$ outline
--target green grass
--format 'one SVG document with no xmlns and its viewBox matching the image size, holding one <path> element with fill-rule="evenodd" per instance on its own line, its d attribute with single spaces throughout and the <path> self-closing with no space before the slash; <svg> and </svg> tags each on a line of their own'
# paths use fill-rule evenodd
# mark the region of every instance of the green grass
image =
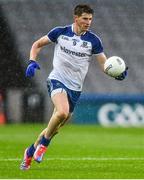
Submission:
<svg viewBox="0 0 144 180">
<path fill-rule="evenodd" d="M 101 178 L 110 179 L 114 178 L 118 179 L 133 178 L 144 178 L 144 128 L 104 128 L 93 125 L 89 126 L 85 125 L 67 125 L 61 129 L 60 133 L 55 137 L 51 143 L 42 163 L 39 164 L 35 162 L 32 163 L 32 168 L 28 171 L 21 171 L 19 167 L 23 154 L 24 149 L 33 142 L 39 133 L 45 126 L 43 125 L 21 125 L 12 125 L 0 126 L 0 178 L 31 179 L 43 179 L 41 178 L 50 179 L 54 178 L 63 179 L 67 178 L 80 179 Z"/>
</svg>

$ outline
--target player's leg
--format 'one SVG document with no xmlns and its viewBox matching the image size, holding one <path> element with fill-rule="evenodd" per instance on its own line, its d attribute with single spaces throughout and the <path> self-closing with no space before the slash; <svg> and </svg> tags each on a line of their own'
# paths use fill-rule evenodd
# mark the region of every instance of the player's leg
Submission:
<svg viewBox="0 0 144 180">
<path fill-rule="evenodd" d="M 57 133 L 58 135 L 59 129 L 63 126 L 64 126 L 65 123 L 71 118 L 72 114 L 70 112 L 68 116 L 62 123 L 59 124 L 59 125 L 55 130 L 51 136 L 51 140 Z"/>
<path fill-rule="evenodd" d="M 51 136 L 51 140 L 56 134 L 58 134 L 59 129 L 69 120 L 72 114 L 70 112 L 66 120 L 59 124 L 59 125 L 55 130 Z M 37 146 L 37 144 L 38 146 L 43 136 L 45 135 L 47 128 L 45 128 L 39 135 L 36 141 L 35 141 L 34 145 L 35 149 Z M 55 112 L 55 108 L 53 113 L 54 115 Z"/>
<path fill-rule="evenodd" d="M 39 135 L 34 144 L 35 149 L 39 144 L 46 131 L 47 128 L 45 128 Z M 55 112 L 55 107 L 53 112 L 52 116 Z"/>
<path fill-rule="evenodd" d="M 63 86 L 60 82 L 52 82 L 48 83 L 48 91 L 51 97 L 54 104 L 55 108 L 54 112 L 51 118 L 47 128 L 42 131 L 35 143 L 35 145 L 33 144 L 28 148 L 26 149 L 25 154 L 23 161 L 21 165 L 21 169 L 29 169 L 31 161 L 35 151 L 36 151 L 36 148 L 39 149 L 38 146 L 39 142 L 41 144 L 47 145 L 42 150 L 46 151 L 46 148 L 45 148 L 49 143 L 52 138 L 57 132 L 60 127 L 65 124 L 65 123 L 71 115 L 70 114 L 65 112 L 73 112 L 75 105 L 80 95 L 80 92 L 76 92 L 69 90 Z M 55 89 L 56 90 L 55 97 L 54 95 Z M 62 111 L 65 110 L 66 108 L 66 111 Z M 58 96 L 56 95 L 59 94 Z M 58 84 L 58 88 L 57 86 Z M 60 84 L 60 88 L 59 86 Z M 52 94 L 53 92 L 53 96 Z M 54 122 L 53 120 L 54 118 Z"/>
<path fill-rule="evenodd" d="M 28 149 L 27 147 L 24 153 L 24 157 L 22 162 L 20 166 L 20 169 L 24 170 L 28 170 L 30 167 L 32 160 L 33 155 L 37 146 L 39 145 L 42 138 L 46 132 L 47 128 L 45 128 L 40 134 L 34 144 L 32 144 Z M 51 140 L 58 132 L 58 131 L 60 128 L 61 127 L 66 123 L 69 118 L 70 120 L 71 114 L 70 112 L 66 120 L 59 124 L 59 125 L 55 130 L 51 136 Z M 53 113 L 54 114 L 55 112 L 55 108 Z"/>
<path fill-rule="evenodd" d="M 68 119 L 69 115 L 69 105 L 68 98 L 66 92 L 62 92 L 64 93 L 59 93 L 55 94 L 52 98 L 53 103 L 55 107 L 55 111 L 48 124 L 47 130 L 46 131 L 45 136 L 47 139 L 51 139 L 51 137 L 58 127 L 62 124 Z"/>
<path fill-rule="evenodd" d="M 43 156 L 46 151 L 47 147 L 49 144 L 51 140 L 51 139 L 54 135 L 58 129 L 61 125 L 62 124 L 68 119 L 69 115 L 69 104 L 67 94 L 64 90 L 63 92 L 57 93 L 53 96 L 52 97 L 52 101 L 55 107 L 55 110 L 52 116 L 44 133 L 44 135 L 41 140 L 39 145 L 38 145 L 34 154 L 34 160 L 38 162 L 41 162 Z"/>
</svg>

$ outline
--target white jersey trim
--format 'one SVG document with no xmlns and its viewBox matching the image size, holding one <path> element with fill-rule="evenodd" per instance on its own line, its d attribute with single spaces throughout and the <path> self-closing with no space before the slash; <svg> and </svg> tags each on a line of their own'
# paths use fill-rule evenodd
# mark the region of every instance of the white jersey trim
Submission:
<svg viewBox="0 0 144 180">
<path fill-rule="evenodd" d="M 54 90 L 51 92 L 51 96 L 52 98 L 55 94 L 60 93 L 66 93 L 65 89 L 61 88 L 59 88 Z"/>
</svg>

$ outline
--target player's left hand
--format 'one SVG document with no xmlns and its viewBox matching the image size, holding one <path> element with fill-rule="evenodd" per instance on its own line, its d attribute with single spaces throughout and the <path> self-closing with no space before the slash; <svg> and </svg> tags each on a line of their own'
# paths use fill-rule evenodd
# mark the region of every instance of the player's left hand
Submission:
<svg viewBox="0 0 144 180">
<path fill-rule="evenodd" d="M 125 79 L 128 74 L 128 67 L 126 67 L 126 70 L 118 76 L 114 78 L 117 80 L 121 80 L 120 81 Z"/>
<path fill-rule="evenodd" d="M 39 64 L 35 61 L 34 60 L 30 60 L 30 61 L 25 73 L 26 77 L 33 77 L 35 73 L 36 68 L 37 69 L 41 69 L 40 68 Z"/>
</svg>

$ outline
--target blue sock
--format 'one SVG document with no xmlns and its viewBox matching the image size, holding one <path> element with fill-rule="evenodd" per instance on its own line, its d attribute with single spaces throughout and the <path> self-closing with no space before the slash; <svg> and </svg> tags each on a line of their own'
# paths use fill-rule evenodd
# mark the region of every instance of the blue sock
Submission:
<svg viewBox="0 0 144 180">
<path fill-rule="evenodd" d="M 33 143 L 28 149 L 27 152 L 28 157 L 33 157 L 33 155 L 35 151 L 35 148 Z"/>
<path fill-rule="evenodd" d="M 50 141 L 50 139 L 48 139 L 43 136 L 40 142 L 40 144 L 41 144 L 47 147 L 49 145 Z"/>
</svg>

